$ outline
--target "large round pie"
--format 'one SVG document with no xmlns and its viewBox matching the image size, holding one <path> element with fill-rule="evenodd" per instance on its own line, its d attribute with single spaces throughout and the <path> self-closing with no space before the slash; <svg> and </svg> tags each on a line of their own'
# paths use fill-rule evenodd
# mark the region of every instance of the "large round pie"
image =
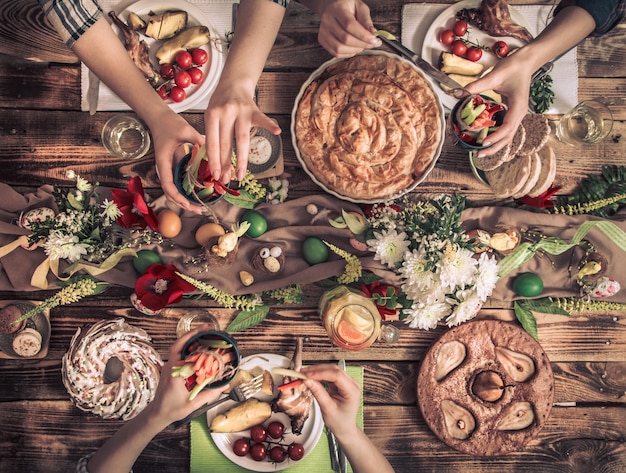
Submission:
<svg viewBox="0 0 626 473">
<path fill-rule="evenodd" d="M 551 411 L 554 394 L 554 383 L 551 365 L 541 346 L 523 329 L 511 323 L 495 320 L 482 320 L 469 322 L 449 330 L 430 347 L 420 367 L 417 385 L 418 403 L 424 419 L 433 432 L 449 446 L 464 453 L 480 456 L 495 456 L 519 450 L 542 429 Z"/>
<path fill-rule="evenodd" d="M 316 71 L 303 86 L 297 99 L 292 118 L 292 135 L 297 154 L 305 169 L 318 184 L 337 196 L 358 202 L 377 202 L 400 195 L 412 189 L 425 178 L 434 165 L 443 144 L 444 117 L 440 99 L 420 70 L 404 59 L 383 52 L 367 52 L 349 59 L 331 60 Z"/>
</svg>

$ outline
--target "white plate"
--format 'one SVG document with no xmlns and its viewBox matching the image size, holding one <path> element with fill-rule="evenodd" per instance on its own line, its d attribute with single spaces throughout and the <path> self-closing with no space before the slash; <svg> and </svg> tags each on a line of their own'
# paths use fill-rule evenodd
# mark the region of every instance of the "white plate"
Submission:
<svg viewBox="0 0 626 473">
<path fill-rule="evenodd" d="M 218 40 L 210 42 L 202 47 L 209 55 L 209 61 L 200 67 L 204 75 L 204 79 L 200 84 L 192 85 L 185 89 L 187 96 L 182 102 L 176 103 L 168 99 L 167 103 L 175 112 L 180 113 L 195 107 L 210 96 L 216 87 L 220 77 L 223 66 L 222 42 Z M 204 25 L 208 27 L 212 39 L 219 39 L 219 34 L 204 14 L 195 6 L 187 2 L 174 0 L 141 0 L 132 4 L 118 14 L 120 19 L 128 24 L 128 13 L 133 12 L 137 14 L 147 23 L 149 12 L 158 14 L 168 10 L 182 10 L 188 12 L 188 26 Z M 140 31 L 141 39 L 147 43 L 150 48 L 150 59 L 157 72 L 161 66 L 155 56 L 158 46 L 167 40 L 155 40 L 146 36 Z M 119 33 L 117 26 L 113 23 L 114 30 Z"/>
<path fill-rule="evenodd" d="M 280 421 L 286 426 L 286 432 L 282 443 L 289 444 L 295 441 L 304 445 L 305 457 L 314 449 L 318 442 L 322 433 L 324 425 L 320 408 L 314 399 L 309 417 L 306 421 L 300 435 L 291 434 L 290 419 L 285 413 L 275 413 L 263 424 L 268 425 L 270 421 Z M 281 463 L 273 463 L 269 461 L 254 461 L 250 456 L 240 457 L 233 453 L 232 446 L 236 439 L 243 437 L 249 437 L 250 431 L 246 430 L 238 433 L 211 433 L 211 437 L 220 451 L 235 464 L 256 472 L 272 472 L 285 469 L 299 463 L 288 459 Z M 241 369 L 251 370 L 257 367 L 268 370 L 277 367 L 289 367 L 290 359 L 280 355 L 272 354 L 258 354 L 242 358 L 240 366 Z M 207 423 L 209 426 L 216 415 L 232 407 L 233 403 L 226 403 L 207 412 Z M 270 402 L 273 398 L 262 393 L 255 396 L 259 400 Z M 273 375 L 275 386 L 282 384 L 282 376 Z"/>
<path fill-rule="evenodd" d="M 463 0 L 448 7 L 436 18 L 429 28 L 422 43 L 421 57 L 435 67 L 439 67 L 440 56 L 442 51 L 449 51 L 448 47 L 439 41 L 439 35 L 443 30 L 452 28 L 458 11 L 465 8 L 476 8 L 480 6 L 482 0 Z M 511 49 L 523 46 L 524 42 L 518 39 L 509 37 L 493 37 L 470 24 L 468 29 L 470 33 L 466 38 L 475 43 L 491 47 L 496 40 L 504 40 Z M 513 6 L 509 5 L 509 11 L 512 20 L 525 28 L 532 34 L 534 34 L 524 16 L 517 11 Z M 458 100 L 447 94 L 439 87 L 434 87 L 446 108 L 452 109 Z M 479 62 L 485 66 L 485 70 L 496 63 L 498 59 L 495 55 L 485 50 Z M 416 49 L 420 45 L 411 45 Z"/>
<path fill-rule="evenodd" d="M 301 157 L 297 141 L 295 126 L 297 109 L 300 101 L 308 86 L 330 66 L 345 59 L 334 58 L 324 63 L 315 71 L 311 75 L 303 84 L 294 102 L 294 107 L 292 111 L 291 124 L 290 128 L 293 146 L 297 157 L 303 169 L 312 180 L 327 193 L 344 200 L 356 203 L 369 204 L 378 203 L 397 198 L 415 189 L 431 172 L 439 158 L 445 139 L 445 117 L 442 102 L 437 100 L 437 105 L 439 109 L 441 131 L 441 139 L 435 155 L 427 169 L 422 174 L 422 175 L 401 192 L 396 194 L 374 199 L 357 199 L 345 196 L 328 187 L 318 180 L 314 173 L 308 168 L 303 158 Z M 377 50 L 368 50 L 360 54 L 378 55 L 382 55 L 402 61 L 409 65 L 414 69 L 422 76 L 435 92 L 437 97 L 438 87 L 434 86 L 432 79 L 413 63 L 399 56 L 399 55 Z"/>
</svg>

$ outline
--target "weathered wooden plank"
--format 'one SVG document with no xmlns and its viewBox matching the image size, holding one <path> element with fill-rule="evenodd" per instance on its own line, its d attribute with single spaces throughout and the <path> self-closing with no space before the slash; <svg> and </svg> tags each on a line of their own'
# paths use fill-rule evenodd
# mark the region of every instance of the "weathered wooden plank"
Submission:
<svg viewBox="0 0 626 473">
<path fill-rule="evenodd" d="M 474 471 L 489 472 L 546 471 L 557 472 L 622 471 L 626 461 L 626 448 L 624 444 L 626 410 L 620 407 L 608 407 L 554 408 L 548 421 L 538 437 L 530 441 L 522 452 L 514 452 L 501 457 L 489 458 L 474 457 L 456 452 L 437 439 L 425 424 L 417 406 L 375 406 L 365 405 L 364 410 L 364 430 L 381 451 L 389 457 L 397 472 L 430 471 Z M 0 470 L 7 473 L 29 471 L 50 473 L 71 471 L 79 457 L 95 449 L 122 425 L 120 421 L 104 420 L 96 416 L 81 413 L 67 401 L 23 402 L 6 403 L 0 414 Z M 189 452 L 186 428 L 171 432 L 163 432 L 146 448 L 134 468 L 135 472 L 150 471 L 184 471 L 188 470 Z"/>
</svg>

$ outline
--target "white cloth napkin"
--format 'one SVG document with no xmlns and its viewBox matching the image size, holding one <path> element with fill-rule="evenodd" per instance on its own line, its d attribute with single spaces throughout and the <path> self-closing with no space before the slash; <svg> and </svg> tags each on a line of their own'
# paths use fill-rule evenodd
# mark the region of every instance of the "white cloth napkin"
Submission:
<svg viewBox="0 0 626 473">
<path fill-rule="evenodd" d="M 232 6 L 235 0 L 186 0 L 198 8 L 209 20 L 214 29 L 219 33 L 221 39 L 225 41 L 225 34 L 232 30 Z M 130 110 L 129 106 L 124 102 L 104 84 L 99 83 L 97 111 L 113 111 Z M 119 12 L 135 3 L 135 0 L 100 0 L 98 3 L 106 14 L 112 10 Z M 87 91 L 89 87 L 89 69 L 81 63 L 81 111 L 89 111 L 87 96 Z M 209 94 L 205 99 L 194 105 L 191 110 L 205 110 L 210 98 Z M 223 47 L 222 52 L 225 60 L 227 48 Z M 159 2 L 155 0 L 155 9 L 159 9 Z M 185 8 L 182 4 L 179 8 Z"/>
<path fill-rule="evenodd" d="M 546 113 L 553 114 L 560 114 L 571 110 L 578 102 L 578 71 L 576 47 L 555 62 L 553 70 L 550 74 L 553 79 L 552 89 L 555 93 L 555 99 L 553 105 Z M 401 39 L 404 45 L 418 53 L 422 51 L 422 44 L 429 28 L 441 13 L 452 4 L 432 4 L 414 3 L 404 5 L 402 13 L 402 32 Z M 526 20 L 530 29 L 530 33 L 535 36 L 545 28 L 553 10 L 553 5 L 515 5 L 514 7 Z"/>
</svg>

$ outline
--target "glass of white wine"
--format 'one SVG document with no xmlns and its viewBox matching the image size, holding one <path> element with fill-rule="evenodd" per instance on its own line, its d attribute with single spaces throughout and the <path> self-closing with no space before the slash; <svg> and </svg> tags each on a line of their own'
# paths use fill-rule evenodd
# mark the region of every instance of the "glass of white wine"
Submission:
<svg viewBox="0 0 626 473">
<path fill-rule="evenodd" d="M 570 145 L 599 143 L 607 137 L 611 131 L 613 124 L 613 117 L 609 108 L 603 103 L 597 100 L 585 100 L 580 103 L 569 112 L 563 115 L 556 127 L 556 136 L 562 142 Z"/>
<path fill-rule="evenodd" d="M 219 322 L 216 317 L 207 310 L 197 308 L 199 309 L 191 309 L 182 315 L 179 320 L 177 325 L 176 332 L 177 337 L 179 337 L 203 324 L 208 324 L 210 327 L 206 330 L 215 331 L 219 331 L 220 327 Z"/>
</svg>

